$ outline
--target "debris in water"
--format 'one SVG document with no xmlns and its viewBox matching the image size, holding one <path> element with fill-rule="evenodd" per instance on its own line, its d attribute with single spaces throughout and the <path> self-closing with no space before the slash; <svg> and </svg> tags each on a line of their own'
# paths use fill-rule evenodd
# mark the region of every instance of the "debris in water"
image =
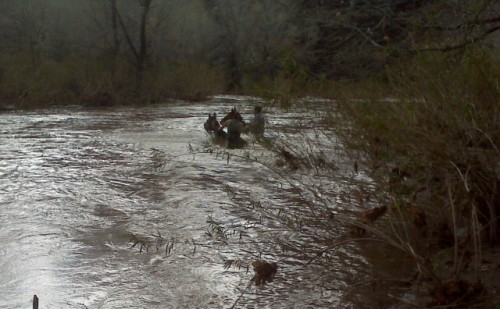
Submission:
<svg viewBox="0 0 500 309">
<path fill-rule="evenodd" d="M 374 223 L 377 220 L 383 215 L 384 215 L 387 210 L 387 206 L 382 206 L 369 209 L 362 212 L 358 221 L 358 224 L 354 223 L 349 225 L 349 230 L 352 235 L 360 237 L 366 235 L 366 230 L 363 226 L 363 224 L 366 225 Z"/>
<path fill-rule="evenodd" d="M 363 223 L 368 224 L 373 223 L 383 215 L 387 210 L 387 206 L 379 206 L 381 207 L 376 207 L 372 209 L 367 210 L 363 212 L 362 211 L 361 218 Z"/>
<path fill-rule="evenodd" d="M 256 273 L 254 278 L 255 280 L 255 285 L 258 286 L 267 282 L 272 282 L 276 274 L 278 268 L 277 263 L 273 262 L 274 263 L 269 263 L 265 261 L 261 260 L 257 260 L 252 263 L 255 273 Z"/>
<path fill-rule="evenodd" d="M 443 306 L 452 305 L 456 306 L 462 303 L 468 302 L 473 300 L 477 298 L 484 290 L 483 285 L 479 283 L 473 284 L 463 280 L 455 279 L 450 279 L 439 284 L 436 288 L 431 294 L 432 300 L 429 305 L 434 306 Z"/>
</svg>

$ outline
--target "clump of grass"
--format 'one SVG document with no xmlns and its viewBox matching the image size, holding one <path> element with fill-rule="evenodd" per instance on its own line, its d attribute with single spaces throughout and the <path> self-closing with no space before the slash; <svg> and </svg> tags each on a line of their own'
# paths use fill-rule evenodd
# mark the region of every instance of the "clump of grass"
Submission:
<svg viewBox="0 0 500 309">
<path fill-rule="evenodd" d="M 162 236 L 159 230 L 157 230 L 157 234 L 143 235 L 130 234 L 130 241 L 132 244 L 130 248 L 135 248 L 136 246 L 139 250 L 139 254 L 145 251 L 147 254 L 152 246 L 156 249 L 156 252 L 162 252 L 164 247 L 165 256 L 169 256 L 171 254 L 175 244 L 176 244 L 176 239 L 172 237 L 168 239 L 166 237 Z"/>
</svg>

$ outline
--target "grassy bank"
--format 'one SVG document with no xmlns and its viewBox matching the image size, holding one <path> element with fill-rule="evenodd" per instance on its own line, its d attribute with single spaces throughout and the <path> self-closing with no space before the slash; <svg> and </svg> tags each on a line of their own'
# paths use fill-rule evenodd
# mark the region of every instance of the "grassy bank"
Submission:
<svg viewBox="0 0 500 309">
<path fill-rule="evenodd" d="M 41 107 L 54 105 L 75 104 L 87 106 L 102 106 L 132 104 L 143 104 L 149 102 L 158 102 L 173 99 L 200 100 L 211 94 L 223 92 L 224 76 L 222 69 L 195 62 L 175 63 L 163 63 L 157 67 L 146 70 L 139 84 L 134 66 L 127 59 L 86 59 L 79 57 L 68 57 L 61 61 L 31 54 L 0 55 L 0 105 L 15 105 L 20 108 Z"/>
<path fill-rule="evenodd" d="M 227 92 L 228 84 L 231 79 L 228 69 L 224 64 L 212 65 L 194 60 L 163 61 L 157 60 L 154 65 L 148 64 L 140 76 L 133 62 L 127 57 L 112 57 L 108 55 L 85 57 L 74 55 L 58 59 L 33 52 L 19 52 L 14 54 L 0 54 L 0 106 L 15 106 L 19 108 L 40 108 L 57 105 L 114 106 L 133 104 L 144 104 L 174 100 L 201 101 L 212 95 Z M 307 95 L 314 96 L 326 96 L 330 94 L 329 82 L 310 76 L 304 66 L 291 60 L 284 60 L 281 65 L 275 64 L 273 68 L 261 68 L 250 65 L 238 68 L 241 80 L 236 88 L 231 90 L 232 93 L 256 96 L 267 100 L 276 102 L 283 107 L 290 107 L 295 98 Z"/>
<path fill-rule="evenodd" d="M 392 242 L 414 260 L 419 272 L 418 281 L 428 285 L 430 293 L 429 305 L 456 305 L 460 303 L 475 302 L 487 289 L 491 274 L 483 269 L 490 269 L 498 275 L 497 265 L 487 257 L 490 249 L 496 247 L 500 238 L 500 112 L 500 62 L 484 50 L 471 50 L 462 55 L 438 54 L 417 56 L 410 61 L 387 68 L 384 79 L 339 88 L 339 110 L 349 127 L 336 130 L 350 150 L 353 164 L 361 166 L 376 180 L 378 202 L 388 208 L 388 215 L 379 223 L 380 230 L 388 242 Z M 339 127 L 336 123 L 326 121 L 329 127 Z"/>
</svg>

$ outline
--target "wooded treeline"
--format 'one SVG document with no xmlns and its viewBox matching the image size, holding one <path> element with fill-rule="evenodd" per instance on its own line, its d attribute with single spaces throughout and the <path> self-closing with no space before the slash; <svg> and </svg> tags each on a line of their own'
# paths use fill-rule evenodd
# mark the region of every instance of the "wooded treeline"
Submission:
<svg viewBox="0 0 500 309">
<path fill-rule="evenodd" d="M 458 1 L 420 0 L 316 0 L 247 1 L 229 0 L 92 0 L 88 1 L 68 0 L 0 1 L 0 90 L 3 101 L 18 101 L 29 97 L 41 101 L 119 101 L 126 97 L 140 97 L 155 101 L 167 98 L 203 99 L 206 95 L 216 92 L 249 93 L 263 91 L 304 89 L 303 85 L 318 81 L 345 79 L 359 79 L 381 74 L 385 65 L 425 50 L 455 51 L 493 36 L 500 28 L 500 10 L 495 0 Z M 296 83 L 302 87 L 289 86 Z"/>
</svg>

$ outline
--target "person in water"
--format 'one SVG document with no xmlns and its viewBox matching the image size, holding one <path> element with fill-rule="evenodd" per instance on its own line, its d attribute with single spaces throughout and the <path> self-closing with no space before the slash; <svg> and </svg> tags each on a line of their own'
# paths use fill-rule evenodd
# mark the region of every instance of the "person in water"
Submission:
<svg viewBox="0 0 500 309">
<path fill-rule="evenodd" d="M 256 136 L 256 137 L 261 138 L 263 137 L 265 131 L 266 119 L 263 113 L 262 112 L 262 107 L 260 106 L 255 106 L 254 111 L 254 117 L 251 123 L 250 124 L 250 132 Z"/>
<path fill-rule="evenodd" d="M 234 119 L 229 119 L 221 123 L 219 130 L 223 130 L 223 128 L 227 128 L 227 136 L 228 142 L 227 146 L 231 149 L 244 147 L 248 143 L 241 138 L 241 133 L 245 131 L 245 123 L 242 121 L 232 118 Z"/>
</svg>

